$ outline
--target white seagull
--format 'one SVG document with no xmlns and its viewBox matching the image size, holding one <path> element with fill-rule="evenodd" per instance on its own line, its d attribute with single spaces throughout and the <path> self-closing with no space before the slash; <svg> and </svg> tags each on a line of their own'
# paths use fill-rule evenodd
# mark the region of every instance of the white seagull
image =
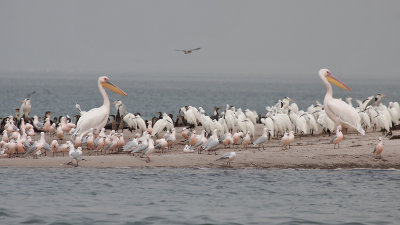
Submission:
<svg viewBox="0 0 400 225">
<path fill-rule="evenodd" d="M 230 162 L 234 160 L 236 157 L 236 153 L 234 152 L 228 152 L 224 154 L 221 157 L 216 160 L 216 161 L 221 160 L 226 160 L 227 164 L 227 166 L 231 167 L 230 166 Z"/>
</svg>

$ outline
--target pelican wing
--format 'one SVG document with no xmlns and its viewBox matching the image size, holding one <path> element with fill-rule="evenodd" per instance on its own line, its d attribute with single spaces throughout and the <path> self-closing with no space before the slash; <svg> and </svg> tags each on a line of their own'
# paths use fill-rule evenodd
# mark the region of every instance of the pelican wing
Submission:
<svg viewBox="0 0 400 225">
<path fill-rule="evenodd" d="M 98 107 L 100 108 L 96 108 L 92 109 L 81 116 L 77 124 L 77 128 L 75 129 L 79 130 L 79 135 L 83 136 L 90 132 L 90 128 L 98 129 L 97 130 L 97 132 L 106 125 L 108 118 L 109 110 L 103 107 Z"/>
<path fill-rule="evenodd" d="M 364 135 L 365 133 L 361 126 L 360 118 L 357 112 L 353 107 L 346 103 L 338 99 L 332 99 L 329 100 L 325 106 L 325 109 L 328 113 L 328 111 L 336 117 L 337 118 L 329 118 L 335 121 L 339 122 L 352 128 L 357 130 L 360 134 Z"/>
</svg>

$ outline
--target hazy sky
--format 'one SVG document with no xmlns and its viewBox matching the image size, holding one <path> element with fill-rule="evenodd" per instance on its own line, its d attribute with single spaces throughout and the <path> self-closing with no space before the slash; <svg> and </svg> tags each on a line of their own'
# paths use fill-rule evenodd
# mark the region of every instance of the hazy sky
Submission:
<svg viewBox="0 0 400 225">
<path fill-rule="evenodd" d="M 191 1 L 187 0 L 133 1 L 100 1 L 96 0 L 58 1 L 54 0 L 44 1 L 0 1 L 0 71 L 51 71 L 116 73 L 127 72 L 131 73 L 140 72 L 156 73 L 160 72 L 183 73 L 250 73 L 273 74 L 303 74 L 316 73 L 319 68 L 328 67 L 335 73 L 351 75 L 362 74 L 390 75 L 399 74 L 400 52 L 400 1 L 358 0 L 328 1 L 317 0 L 235 1 L 229 0 Z M 201 50 L 190 55 L 184 55 L 174 49 L 202 47 Z"/>
</svg>

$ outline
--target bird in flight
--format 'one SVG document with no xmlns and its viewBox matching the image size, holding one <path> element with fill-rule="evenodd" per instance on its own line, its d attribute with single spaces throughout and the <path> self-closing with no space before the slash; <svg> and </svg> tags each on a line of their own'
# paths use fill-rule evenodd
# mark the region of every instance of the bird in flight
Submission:
<svg viewBox="0 0 400 225">
<path fill-rule="evenodd" d="M 202 48 L 199 47 L 197 48 L 186 50 L 182 50 L 176 49 L 176 51 L 180 51 L 184 53 L 184 54 L 188 54 L 192 53 L 192 51 L 200 50 Z"/>
</svg>

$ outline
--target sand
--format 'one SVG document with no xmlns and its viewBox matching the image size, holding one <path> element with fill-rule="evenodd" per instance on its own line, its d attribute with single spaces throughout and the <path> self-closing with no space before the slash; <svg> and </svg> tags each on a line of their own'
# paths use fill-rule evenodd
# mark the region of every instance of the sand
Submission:
<svg viewBox="0 0 400 225">
<path fill-rule="evenodd" d="M 384 148 L 381 159 L 374 157 L 372 153 L 373 149 L 382 133 L 370 131 L 364 136 L 357 135 L 356 133 L 350 133 L 345 135 L 345 139 L 341 142 L 339 149 L 333 149 L 333 144 L 329 144 L 330 137 L 327 135 L 305 136 L 301 137 L 296 135 L 293 146 L 288 150 L 282 150 L 280 143 L 280 139 L 273 139 L 265 144 L 265 150 L 249 146 L 249 150 L 244 151 L 242 146 L 237 146 L 230 148 L 225 148 L 221 146 L 217 151 L 218 155 L 210 154 L 184 153 L 183 150 L 184 144 L 180 142 L 184 139 L 180 135 L 181 128 L 177 128 L 177 142 L 174 144 L 173 149 L 163 154 L 159 152 L 155 152 L 150 156 L 151 160 L 150 163 L 146 163 L 144 158 L 125 154 L 89 155 L 85 152 L 83 156 L 84 161 L 79 162 L 79 167 L 86 168 L 176 168 L 227 168 L 226 164 L 222 161 L 216 161 L 217 158 L 225 152 L 233 151 L 237 153 L 237 157 L 231 164 L 231 168 L 285 168 L 308 169 L 366 168 L 385 169 L 393 168 L 400 169 L 400 139 L 389 140 L 388 138 L 384 138 Z M 67 164 L 72 160 L 66 155 L 65 157 L 59 156 L 54 157 L 50 154 L 46 156 L 42 156 L 37 159 L 32 159 L 32 157 L 22 158 L 0 158 L 0 167 L 33 168 L 66 168 L 74 166 Z M 257 125 L 256 133 L 256 137 L 260 136 L 262 129 L 262 125 Z M 124 131 L 125 141 L 134 135 L 128 131 Z M 52 139 L 51 137 L 46 137 L 49 144 Z M 34 139 L 39 139 L 38 134 Z M 196 129 L 200 131 L 201 127 Z"/>
</svg>

